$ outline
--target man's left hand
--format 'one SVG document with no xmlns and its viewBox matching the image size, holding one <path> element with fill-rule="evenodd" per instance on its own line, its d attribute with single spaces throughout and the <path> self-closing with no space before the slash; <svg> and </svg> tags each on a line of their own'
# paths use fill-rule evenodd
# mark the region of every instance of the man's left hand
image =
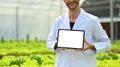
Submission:
<svg viewBox="0 0 120 67">
<path fill-rule="evenodd" d="M 90 49 L 95 50 L 95 49 L 94 45 L 90 44 L 86 39 L 84 39 L 85 45 L 83 49 L 83 51 Z"/>
</svg>

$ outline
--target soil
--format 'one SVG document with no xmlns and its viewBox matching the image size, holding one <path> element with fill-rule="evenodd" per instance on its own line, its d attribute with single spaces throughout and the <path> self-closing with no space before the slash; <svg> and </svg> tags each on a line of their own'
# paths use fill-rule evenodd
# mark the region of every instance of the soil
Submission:
<svg viewBox="0 0 120 67">
<path fill-rule="evenodd" d="M 118 53 L 120 54 L 120 49 L 116 49 L 118 50 L 111 50 L 111 52 Z"/>
</svg>

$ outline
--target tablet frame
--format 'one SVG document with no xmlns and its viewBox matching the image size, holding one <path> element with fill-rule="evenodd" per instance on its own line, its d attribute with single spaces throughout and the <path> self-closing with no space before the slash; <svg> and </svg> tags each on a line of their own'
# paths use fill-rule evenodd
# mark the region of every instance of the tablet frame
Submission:
<svg viewBox="0 0 120 67">
<path fill-rule="evenodd" d="M 58 37 L 57 42 L 58 40 L 57 44 L 57 48 L 65 48 L 75 49 L 77 48 L 71 47 L 67 46 L 69 47 L 60 47 L 59 44 L 60 31 L 62 30 L 69 31 L 78 31 L 83 32 L 83 39 L 82 48 L 78 48 L 81 49 L 85 48 L 84 47 L 84 43 L 85 31 L 83 30 L 76 30 L 64 29 L 58 29 Z"/>
</svg>

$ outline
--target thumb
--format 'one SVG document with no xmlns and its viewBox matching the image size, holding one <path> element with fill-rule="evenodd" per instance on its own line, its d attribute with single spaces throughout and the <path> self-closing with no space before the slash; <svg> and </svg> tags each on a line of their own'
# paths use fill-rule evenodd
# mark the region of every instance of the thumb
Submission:
<svg viewBox="0 0 120 67">
<path fill-rule="evenodd" d="M 87 46 L 89 44 L 85 38 L 84 41 Z"/>
</svg>

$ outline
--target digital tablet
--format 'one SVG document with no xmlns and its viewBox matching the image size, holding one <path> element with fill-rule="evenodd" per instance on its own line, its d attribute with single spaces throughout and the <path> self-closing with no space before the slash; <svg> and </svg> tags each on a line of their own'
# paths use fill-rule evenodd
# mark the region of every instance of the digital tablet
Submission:
<svg viewBox="0 0 120 67">
<path fill-rule="evenodd" d="M 78 48 L 83 49 L 84 45 L 84 39 L 85 31 L 83 30 L 73 30 L 63 29 L 59 29 L 58 32 L 58 42 L 57 47 L 60 48 Z"/>
</svg>

